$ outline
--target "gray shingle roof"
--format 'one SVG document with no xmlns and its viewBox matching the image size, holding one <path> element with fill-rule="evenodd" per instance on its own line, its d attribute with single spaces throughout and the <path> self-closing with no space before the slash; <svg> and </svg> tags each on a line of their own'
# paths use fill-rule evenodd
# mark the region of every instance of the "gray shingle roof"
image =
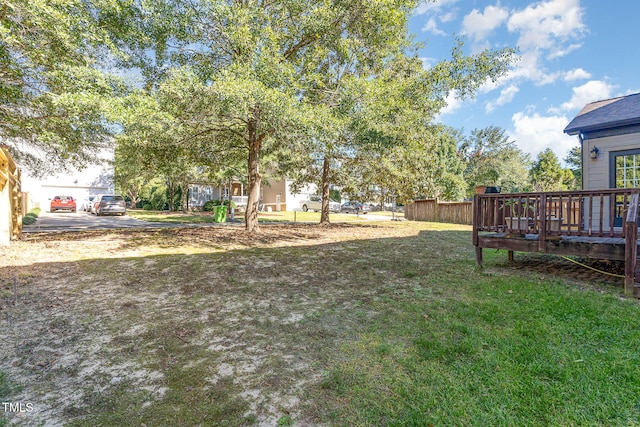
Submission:
<svg viewBox="0 0 640 427">
<path fill-rule="evenodd" d="M 571 136 L 582 132 L 586 132 L 640 124 L 640 93 L 630 95 L 606 100 L 597 101 L 587 104 L 567 126 L 563 131 Z"/>
</svg>

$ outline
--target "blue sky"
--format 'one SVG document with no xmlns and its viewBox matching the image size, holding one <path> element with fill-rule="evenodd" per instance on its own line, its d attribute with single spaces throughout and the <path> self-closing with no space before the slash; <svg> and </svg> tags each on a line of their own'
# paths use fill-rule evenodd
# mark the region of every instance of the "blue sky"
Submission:
<svg viewBox="0 0 640 427">
<path fill-rule="evenodd" d="M 417 8 L 410 22 L 409 31 L 427 46 L 420 52 L 426 67 L 449 57 L 455 34 L 464 38 L 466 53 L 475 53 L 485 48 L 518 47 L 519 59 L 505 76 L 496 84 L 487 83 L 476 94 L 474 99 L 461 101 L 450 96 L 447 108 L 441 112 L 438 121 L 457 128 L 463 128 L 467 135 L 474 129 L 495 125 L 505 129 L 511 140 L 535 159 L 538 153 L 549 146 L 562 161 L 571 147 L 578 145 L 577 137 L 564 135 L 563 129 L 585 104 L 594 101 L 640 92 L 640 0 L 546 0 L 534 2 L 523 0 L 517 1 L 473 0 L 440 0 L 426 3 Z"/>
</svg>

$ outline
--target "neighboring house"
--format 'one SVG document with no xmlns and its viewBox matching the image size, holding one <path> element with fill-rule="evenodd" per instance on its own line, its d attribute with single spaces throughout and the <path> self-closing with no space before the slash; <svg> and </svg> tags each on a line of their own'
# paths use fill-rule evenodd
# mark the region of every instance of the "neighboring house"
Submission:
<svg viewBox="0 0 640 427">
<path fill-rule="evenodd" d="M 228 200 L 229 196 L 229 192 L 231 192 L 231 198 L 235 203 L 237 207 L 241 208 L 245 207 L 247 202 L 246 187 L 239 180 L 233 180 L 230 187 L 228 184 L 213 185 L 211 184 L 192 184 L 189 188 L 189 195 L 188 204 L 189 208 L 201 208 L 207 201 L 225 199 L 223 200 Z"/>
<path fill-rule="evenodd" d="M 305 201 L 312 195 L 316 194 L 318 190 L 316 184 L 306 184 L 301 187 L 297 193 L 294 193 L 292 187 L 293 181 L 284 179 L 278 180 L 268 180 L 262 184 L 261 191 L 260 202 L 264 210 L 281 211 L 301 210 L 301 202 Z"/>
<path fill-rule="evenodd" d="M 50 200 L 57 195 L 68 195 L 77 200 L 79 210 L 81 208 L 80 203 L 91 195 L 114 193 L 114 171 L 113 166 L 114 154 L 112 148 L 100 152 L 96 157 L 95 163 L 89 164 L 82 170 L 73 169 L 68 172 L 63 172 L 55 175 L 38 178 L 33 176 L 29 171 L 23 170 L 22 181 L 22 192 L 29 192 L 30 207 L 39 207 L 45 210 L 49 209 Z"/>
<path fill-rule="evenodd" d="M 193 184 L 189 186 L 189 191 L 188 204 L 189 208 L 199 208 L 203 206 L 208 201 L 216 199 L 220 199 L 219 187 L 215 186 L 199 184 Z"/>
<path fill-rule="evenodd" d="M 263 180 L 261 187 L 259 204 L 262 210 L 281 211 L 300 209 L 301 203 L 317 192 L 317 186 L 313 184 L 308 184 L 303 186 L 298 193 L 294 193 L 292 189 L 292 180 Z M 212 200 L 228 199 L 229 195 L 229 186 L 224 184 L 220 185 L 213 185 L 195 184 L 190 186 L 189 203 L 189 207 L 194 208 L 202 207 L 207 201 Z M 232 199 L 240 209 L 247 206 L 247 186 L 238 181 L 234 181 L 231 185 L 231 193 Z"/>
</svg>

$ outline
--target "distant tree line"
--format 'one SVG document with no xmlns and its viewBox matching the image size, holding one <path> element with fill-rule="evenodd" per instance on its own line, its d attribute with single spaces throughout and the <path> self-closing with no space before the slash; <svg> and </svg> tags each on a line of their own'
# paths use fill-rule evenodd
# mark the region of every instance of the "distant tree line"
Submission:
<svg viewBox="0 0 640 427">
<path fill-rule="evenodd" d="M 427 132 L 421 138 L 413 140 L 411 144 L 396 145 L 383 151 L 363 150 L 331 161 L 333 184 L 329 199 L 338 201 L 342 198 L 379 204 L 388 203 L 393 196 L 398 203 L 406 203 L 413 199 L 436 198 L 445 201 L 457 201 L 471 198 L 479 186 L 496 186 L 504 193 L 539 191 L 573 190 L 581 188 L 581 152 L 579 146 L 573 148 L 564 160 L 566 167 L 562 166 L 560 160 L 551 149 L 545 149 L 533 159 L 508 138 L 505 130 L 495 126 L 472 130 L 469 136 L 444 124 L 426 127 Z M 228 169 L 214 173 L 217 169 L 192 166 L 190 170 L 178 162 L 179 158 L 168 154 L 159 158 L 168 161 L 168 166 L 159 169 L 156 151 L 140 149 L 139 143 L 129 147 L 123 135 L 116 150 L 116 180 L 120 189 L 135 202 L 143 201 L 150 206 L 165 206 L 172 210 L 187 208 L 186 194 L 189 184 L 200 183 L 227 185 L 230 178 L 243 180 L 246 175 L 242 170 L 242 162 L 238 162 L 238 169 Z M 297 175 L 301 184 L 310 182 L 322 185 L 321 174 L 323 159 L 316 159 L 303 174 Z M 276 177 L 279 170 L 285 174 L 287 169 L 279 162 L 292 162 L 291 158 L 280 160 L 272 158 L 272 167 Z M 146 164 L 145 173 L 140 173 L 140 163 Z M 315 170 L 318 175 L 314 177 L 310 172 Z"/>
</svg>

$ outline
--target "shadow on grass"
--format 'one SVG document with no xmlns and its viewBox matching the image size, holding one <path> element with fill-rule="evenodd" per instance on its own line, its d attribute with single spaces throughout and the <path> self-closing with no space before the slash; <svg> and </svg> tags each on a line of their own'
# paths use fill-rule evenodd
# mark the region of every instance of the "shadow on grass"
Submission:
<svg viewBox="0 0 640 427">
<path fill-rule="evenodd" d="M 14 322 L 2 334 L 7 345 L 2 352 L 0 369 L 24 384 L 24 390 L 11 399 L 31 399 L 41 410 L 36 421 L 55 419 L 76 425 L 247 425 L 292 420 L 301 424 L 378 425 L 392 424 L 527 425 L 623 423 L 640 419 L 634 396 L 639 392 L 638 354 L 637 303 L 618 299 L 616 292 L 599 295 L 559 281 L 561 275 L 541 273 L 510 275 L 502 263 L 506 254 L 486 254 L 486 270 L 476 270 L 469 231 L 418 231 L 396 235 L 383 226 L 341 225 L 329 230 L 315 226 L 267 227 L 257 236 L 236 230 L 202 229 L 118 231 L 116 235 L 123 239 L 109 255 L 80 261 L 0 267 L 0 279 L 8 300 L 12 276 L 18 274 L 21 285 L 18 305 L 6 308 Z M 121 256 L 151 246 L 180 251 L 184 245 L 207 253 Z M 45 237 L 39 243 L 79 242 L 106 237 L 104 233 Z"/>
</svg>

